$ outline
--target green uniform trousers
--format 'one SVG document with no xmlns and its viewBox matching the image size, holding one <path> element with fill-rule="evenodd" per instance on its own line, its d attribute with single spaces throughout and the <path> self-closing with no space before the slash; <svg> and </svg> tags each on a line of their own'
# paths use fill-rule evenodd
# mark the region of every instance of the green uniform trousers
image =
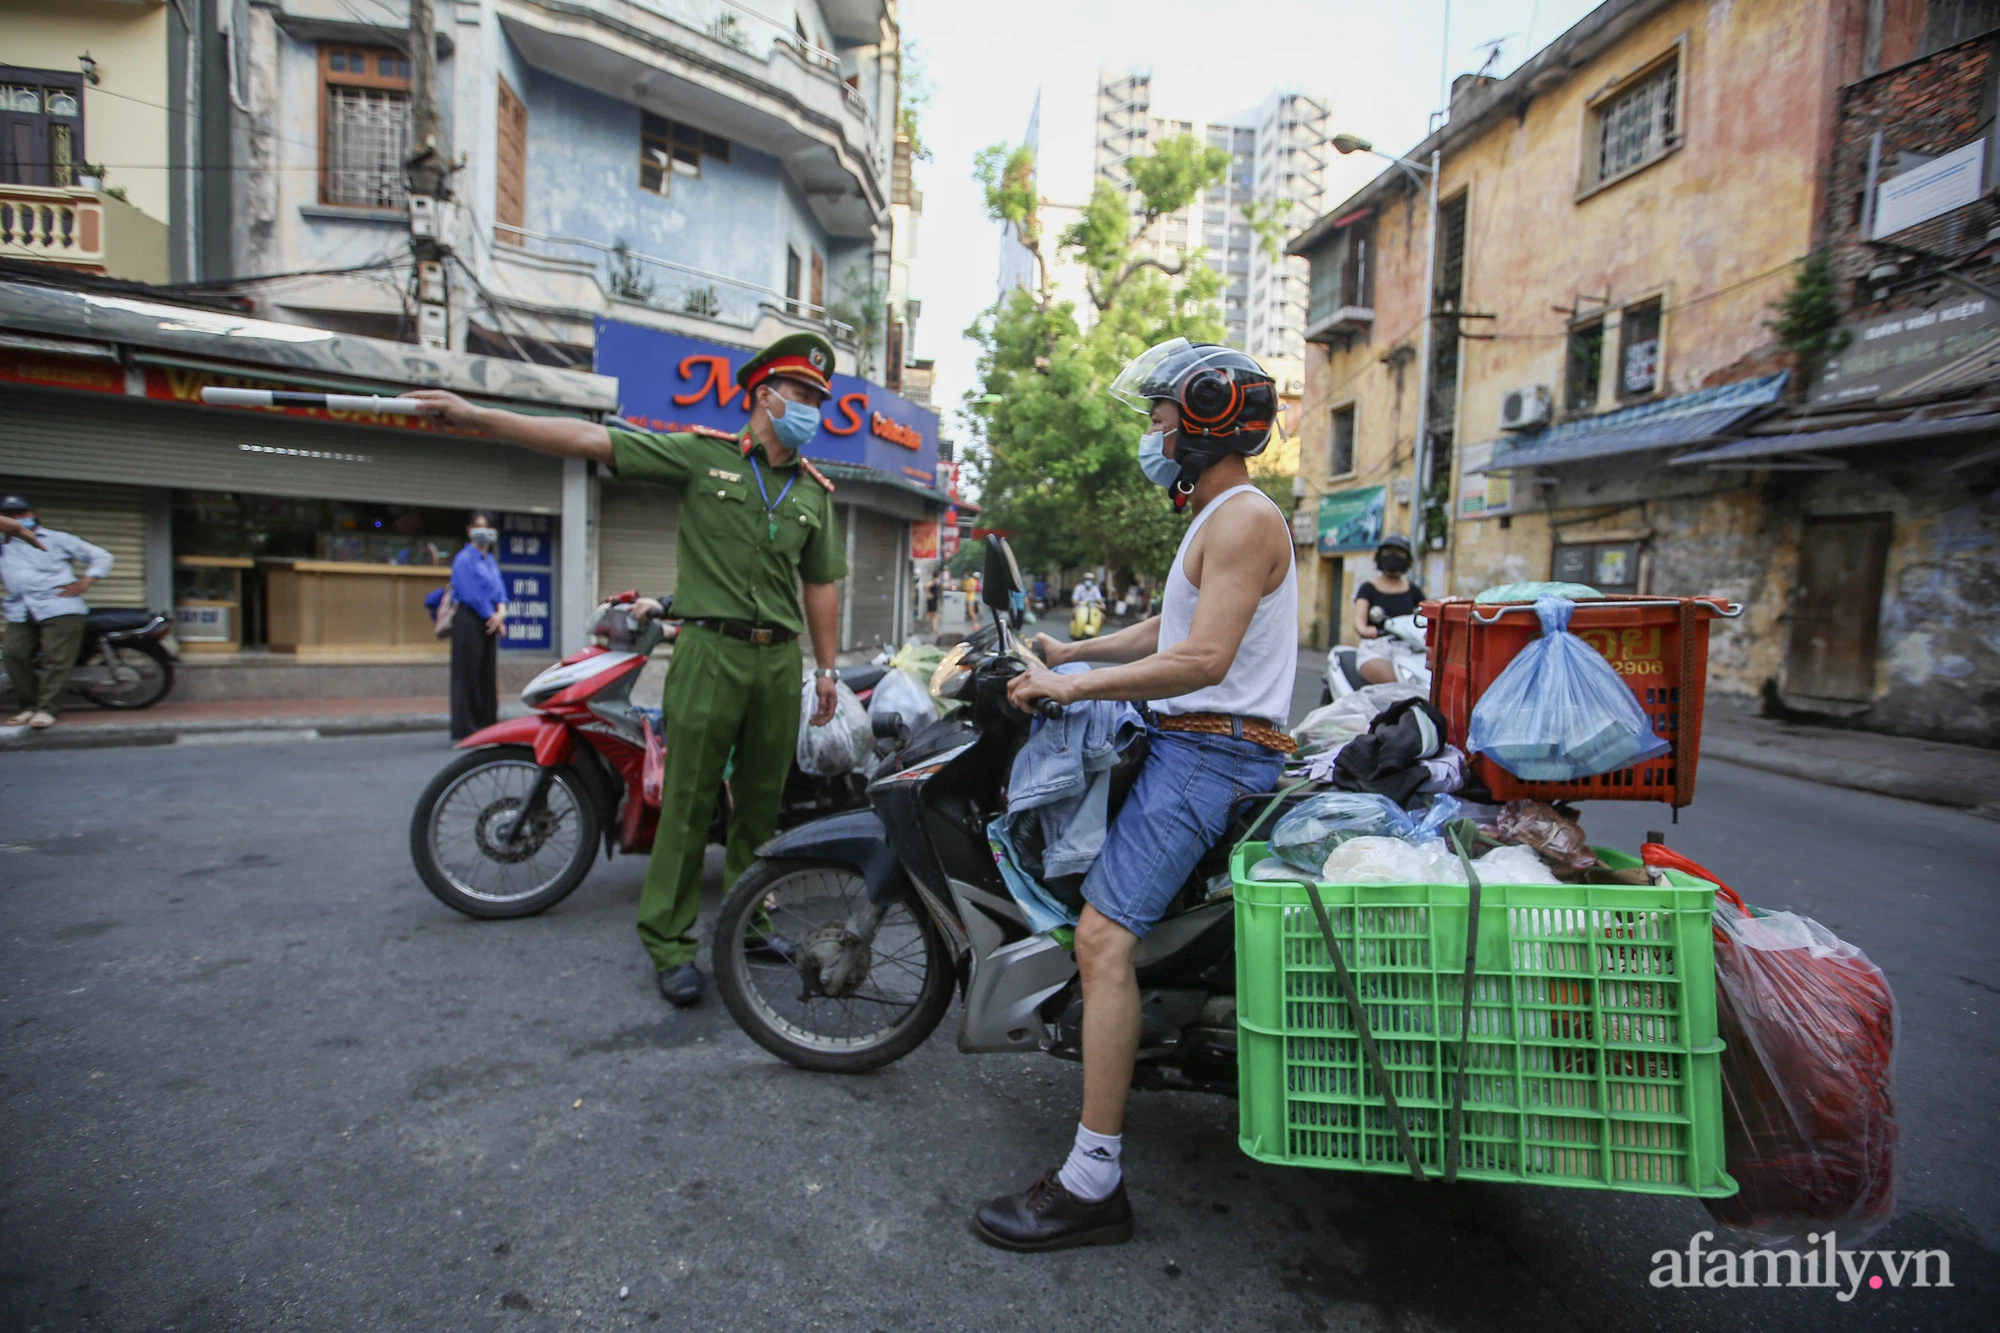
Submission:
<svg viewBox="0 0 2000 1333">
<path fill-rule="evenodd" d="M 776 833 L 783 789 L 794 759 L 801 708 L 802 658 L 797 640 L 758 646 L 690 625 L 684 627 L 676 643 L 663 695 L 665 749 L 660 818 L 638 911 L 638 932 L 658 971 L 694 960 L 698 948 L 691 932 L 697 920 L 707 836 L 732 748 L 735 754 L 731 788 L 734 804 L 725 853 L 725 889 L 753 862 L 756 848 Z"/>
<path fill-rule="evenodd" d="M 55 715 L 82 641 L 86 616 L 75 614 L 5 624 L 4 667 L 13 687 L 19 709 L 37 708 Z M 41 678 L 37 683 L 34 657 L 39 646 L 43 656 Z"/>
</svg>

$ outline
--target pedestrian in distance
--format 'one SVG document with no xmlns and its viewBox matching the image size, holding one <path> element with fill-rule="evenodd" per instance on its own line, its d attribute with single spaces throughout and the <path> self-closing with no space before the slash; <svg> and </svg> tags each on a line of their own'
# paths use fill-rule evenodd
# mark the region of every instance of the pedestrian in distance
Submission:
<svg viewBox="0 0 2000 1333">
<path fill-rule="evenodd" d="M 431 417 L 539 452 L 600 462 L 622 482 L 647 481 L 679 492 L 678 578 L 673 609 L 682 621 L 664 691 L 665 762 L 659 824 L 639 906 L 638 929 L 664 998 L 682 1008 L 699 1002 L 703 989 L 694 936 L 707 836 L 733 750 L 732 805 L 724 865 L 726 888 L 752 863 L 757 846 L 774 835 L 800 726 L 801 632 L 809 636 L 816 662 L 814 726 L 830 721 L 836 709 L 836 584 L 848 574 L 832 485 L 801 453 L 818 433 L 835 360 L 831 344 L 814 333 L 783 337 L 743 364 L 736 379 L 751 408 L 745 428 L 735 436 L 704 428 L 669 434 L 477 407 L 442 389 L 414 391 Z M 753 951 L 785 962 L 796 946 L 767 931 L 750 941 Z"/>
<path fill-rule="evenodd" d="M 491 514 L 476 510 L 467 527 L 467 543 L 451 562 L 450 595 L 456 607 L 451 621 L 450 707 L 452 740 L 459 741 L 495 723 L 497 716 L 497 650 L 505 631 L 505 583 L 495 556 L 499 535 Z"/>
<path fill-rule="evenodd" d="M 943 582 L 941 566 L 932 571 L 926 585 L 926 612 L 931 633 L 934 637 L 939 633 Z"/>
<path fill-rule="evenodd" d="M 1047 667 L 1031 659 L 1007 687 L 1011 702 L 1025 709 L 1038 699 L 1152 701 L 1155 719 L 1143 765 L 1080 889 L 1085 902 L 1074 938 L 1083 991 L 1083 1105 L 1069 1157 L 1018 1193 L 997 1197 L 976 1209 L 972 1228 L 981 1239 L 1004 1250 L 1037 1251 L 1125 1241 L 1133 1234 L 1133 1213 L 1122 1183 L 1122 1122 L 1142 1032 L 1136 951 L 1202 857 L 1227 830 L 1239 801 L 1275 788 L 1292 743 L 1285 733 L 1297 660 L 1297 583 L 1289 520 L 1250 479 L 1246 459 L 1266 447 L 1277 399 L 1272 378 L 1242 352 L 1175 339 L 1136 358 L 1112 385 L 1114 397 L 1150 414 L 1151 427 L 1138 446 L 1142 471 L 1194 515 L 1168 574 L 1163 614 L 1107 637 L 1068 644 L 1037 636 Z M 1079 674 L 1056 674 L 1052 666 L 1091 660 L 1115 664 Z"/>
<path fill-rule="evenodd" d="M 0 496 L 0 518 L 7 522 L 0 530 L 0 582 L 7 590 L 0 609 L 5 621 L 4 666 L 20 709 L 7 724 L 45 730 L 58 722 L 61 698 L 78 655 L 88 609 L 83 595 L 109 572 L 115 560 L 110 553 L 74 535 L 41 526 L 30 501 L 23 494 Z M 39 677 L 35 660 L 41 654 Z"/>
</svg>

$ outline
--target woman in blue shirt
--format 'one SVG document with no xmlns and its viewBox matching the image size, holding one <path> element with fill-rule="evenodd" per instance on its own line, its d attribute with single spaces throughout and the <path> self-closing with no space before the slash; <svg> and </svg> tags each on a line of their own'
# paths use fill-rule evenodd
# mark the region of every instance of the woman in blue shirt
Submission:
<svg viewBox="0 0 2000 1333">
<path fill-rule="evenodd" d="M 468 542 L 453 559 L 450 592 L 457 606 L 452 619 L 450 681 L 451 736 L 456 742 L 495 722 L 497 715 L 497 649 L 505 618 L 505 584 L 494 555 L 499 534 L 490 514 L 476 510 L 467 529 Z"/>
</svg>

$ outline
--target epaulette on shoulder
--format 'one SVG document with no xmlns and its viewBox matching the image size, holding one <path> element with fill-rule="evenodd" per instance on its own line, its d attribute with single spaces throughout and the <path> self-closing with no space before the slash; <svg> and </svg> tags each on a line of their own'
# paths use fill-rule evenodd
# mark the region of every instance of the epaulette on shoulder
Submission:
<svg viewBox="0 0 2000 1333">
<path fill-rule="evenodd" d="M 712 427 L 697 424 L 693 424 L 686 427 L 686 433 L 709 438 L 725 441 L 733 444 L 737 442 L 737 435 Z"/>
<path fill-rule="evenodd" d="M 835 484 L 817 469 L 809 460 L 802 457 L 800 461 L 803 471 L 808 475 L 830 494 L 836 491 Z"/>
</svg>

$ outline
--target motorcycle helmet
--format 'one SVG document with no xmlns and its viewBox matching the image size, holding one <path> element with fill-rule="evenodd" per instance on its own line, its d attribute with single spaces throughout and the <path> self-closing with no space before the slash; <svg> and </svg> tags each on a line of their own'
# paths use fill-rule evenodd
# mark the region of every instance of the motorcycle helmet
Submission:
<svg viewBox="0 0 2000 1333">
<path fill-rule="evenodd" d="M 1171 490 L 1175 509 L 1183 509 L 1201 472 L 1226 455 L 1257 456 L 1267 447 L 1278 405 L 1274 379 L 1251 357 L 1236 349 L 1214 344 L 1195 344 L 1177 337 L 1150 348 L 1125 366 L 1109 390 L 1113 397 L 1142 413 L 1150 413 L 1154 401 L 1172 401 L 1179 407 L 1180 423 L 1174 460 L 1181 468 Z"/>
<path fill-rule="evenodd" d="M 1381 538 L 1377 546 L 1377 566 L 1386 573 L 1399 574 L 1407 572 L 1414 564 L 1412 543 L 1408 537 L 1399 533 L 1388 533 Z M 1386 563 L 1378 558 L 1385 552 L 1393 552 L 1400 555 L 1400 560 L 1393 558 Z"/>
</svg>

